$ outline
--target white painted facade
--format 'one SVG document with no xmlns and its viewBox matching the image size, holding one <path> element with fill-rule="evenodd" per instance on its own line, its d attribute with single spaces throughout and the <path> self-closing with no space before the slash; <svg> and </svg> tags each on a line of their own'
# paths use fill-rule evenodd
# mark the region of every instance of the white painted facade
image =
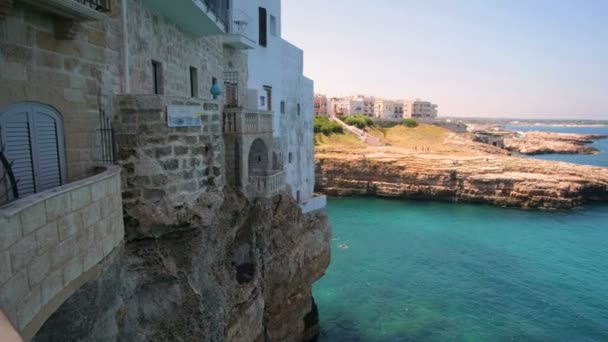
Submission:
<svg viewBox="0 0 608 342">
<path fill-rule="evenodd" d="M 240 16 L 247 18 L 247 35 L 255 41 L 255 48 L 248 50 L 248 73 L 246 109 L 267 110 L 273 112 L 273 151 L 286 173 L 286 180 L 291 189 L 293 197 L 301 203 L 307 202 L 313 197 L 314 181 L 314 139 L 313 135 L 314 103 L 313 81 L 303 76 L 303 51 L 281 38 L 281 0 L 233 0 L 233 22 Z M 267 11 L 267 43 L 265 47 L 260 44 L 260 7 Z"/>
<path fill-rule="evenodd" d="M 376 118 L 389 119 L 395 119 L 401 116 L 397 113 L 396 114 L 395 107 L 395 101 L 389 100 L 380 99 L 376 99 L 374 107 L 374 115 Z"/>
</svg>

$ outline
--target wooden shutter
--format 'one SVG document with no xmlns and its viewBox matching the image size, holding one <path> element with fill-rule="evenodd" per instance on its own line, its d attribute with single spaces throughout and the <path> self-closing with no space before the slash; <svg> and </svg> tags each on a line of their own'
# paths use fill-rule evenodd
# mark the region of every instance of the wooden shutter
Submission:
<svg viewBox="0 0 608 342">
<path fill-rule="evenodd" d="M 5 156 L 12 165 L 12 170 L 16 180 L 19 196 L 22 197 L 36 192 L 33 159 L 31 141 L 31 125 L 29 112 L 29 108 L 25 106 L 20 106 L 2 116 L 0 122 L 1 142 L 5 149 Z"/>
<path fill-rule="evenodd" d="M 260 46 L 267 47 L 267 11 L 264 7 L 259 7 L 259 42 Z"/>
</svg>

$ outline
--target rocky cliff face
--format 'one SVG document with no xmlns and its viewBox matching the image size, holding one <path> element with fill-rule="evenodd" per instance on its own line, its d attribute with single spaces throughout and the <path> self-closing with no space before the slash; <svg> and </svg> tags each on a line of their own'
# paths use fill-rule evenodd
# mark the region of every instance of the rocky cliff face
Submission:
<svg viewBox="0 0 608 342">
<path fill-rule="evenodd" d="M 608 169 L 595 167 L 494 155 L 468 157 L 406 154 L 388 148 L 371 152 L 361 151 L 334 151 L 327 153 L 317 153 L 316 178 L 317 190 L 329 195 L 347 196 L 354 195 L 375 195 L 384 197 L 432 199 L 459 202 L 485 203 L 502 206 L 532 208 L 562 209 L 576 207 L 591 201 L 608 201 Z"/>
<path fill-rule="evenodd" d="M 128 241 L 102 263 L 98 280 L 85 285 L 66 301 L 46 323 L 36 337 L 34 341 L 303 341 L 314 337 L 317 331 L 317 317 L 311 293 L 311 284 L 322 276 L 329 262 L 330 230 L 324 210 L 302 216 L 297 204 L 287 194 L 276 196 L 273 200 L 259 201 L 253 204 L 236 192 L 229 189 L 217 195 L 222 205 L 189 224 L 184 223 L 171 229 L 156 229 L 153 235 L 145 236 L 140 228 L 137 240 Z"/>
</svg>

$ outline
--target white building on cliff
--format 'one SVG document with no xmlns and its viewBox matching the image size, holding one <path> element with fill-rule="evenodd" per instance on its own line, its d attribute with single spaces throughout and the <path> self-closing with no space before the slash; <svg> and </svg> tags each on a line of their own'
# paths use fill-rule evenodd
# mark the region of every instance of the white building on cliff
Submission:
<svg viewBox="0 0 608 342">
<path fill-rule="evenodd" d="M 303 207 L 324 205 L 324 197 L 319 204 L 308 203 L 313 200 L 314 176 L 313 101 L 314 103 L 313 81 L 303 75 L 303 51 L 282 38 L 281 31 L 281 0 L 234 0 L 231 21 L 235 32 L 240 32 L 253 44 L 247 52 L 248 74 L 244 107 L 245 111 L 249 110 L 265 112 L 272 116 L 272 139 L 268 161 L 272 166 L 272 170 L 285 172 L 284 177 L 291 190 L 293 196 Z M 226 93 L 230 97 L 230 89 Z"/>
</svg>

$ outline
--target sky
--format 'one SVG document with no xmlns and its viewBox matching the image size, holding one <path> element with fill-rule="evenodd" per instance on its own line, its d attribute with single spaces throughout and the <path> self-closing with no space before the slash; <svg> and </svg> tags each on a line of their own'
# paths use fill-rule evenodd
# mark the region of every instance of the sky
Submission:
<svg viewBox="0 0 608 342">
<path fill-rule="evenodd" d="M 563 119 L 608 119 L 608 0 L 331 0 L 282 0 L 282 34 L 284 38 L 303 49 L 305 74 L 315 81 L 315 92 L 333 96 L 363 94 L 390 99 L 423 99 L 438 104 L 440 116 L 465 116 Z"/>
</svg>

